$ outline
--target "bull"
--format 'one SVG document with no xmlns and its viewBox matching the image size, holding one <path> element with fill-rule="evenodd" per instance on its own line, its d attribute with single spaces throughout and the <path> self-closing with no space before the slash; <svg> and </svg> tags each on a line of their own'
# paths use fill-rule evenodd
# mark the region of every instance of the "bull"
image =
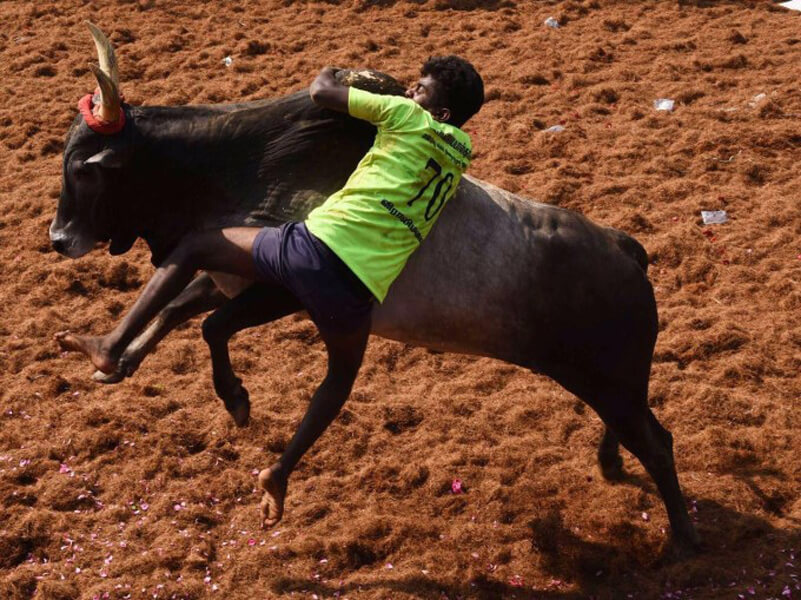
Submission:
<svg viewBox="0 0 801 600">
<path fill-rule="evenodd" d="M 647 274 L 648 255 L 638 241 L 617 230 L 595 224 L 576 212 L 528 200 L 466 175 L 429 238 L 409 261 L 384 302 L 373 309 L 372 332 L 383 337 L 436 350 L 493 357 L 548 376 L 592 407 L 606 425 L 597 455 L 602 473 L 608 480 L 621 476 L 620 443 L 638 458 L 657 485 L 669 516 L 674 546 L 682 555 L 696 550 L 699 539 L 687 512 L 675 469 L 671 435 L 658 421 L 647 404 L 651 362 L 658 326 L 656 303 Z M 317 107 L 304 91 L 274 99 L 227 105 L 163 107 L 136 107 L 121 101 L 117 65 L 111 43 L 90 23 L 101 64 L 93 69 L 99 88 L 95 112 L 77 116 L 68 133 L 63 160 L 63 186 L 49 236 L 55 251 L 72 259 L 85 255 L 99 242 L 108 242 L 111 255 L 123 254 L 141 237 L 149 247 L 156 266 L 188 232 L 238 225 L 273 225 L 300 219 L 342 185 L 371 144 L 376 130 L 364 122 Z M 237 318 L 230 299 L 251 283 L 205 272 L 197 276 L 127 348 L 114 375 L 95 374 L 100 381 L 114 382 L 132 374 L 151 350 L 173 327 L 196 315 L 218 309 L 203 325 L 207 341 L 215 339 L 214 328 L 231 332 L 269 319 Z M 382 93 L 402 93 L 403 89 L 393 78 L 370 71 L 342 72 L 346 83 Z M 234 415 L 242 425 L 248 415 Z"/>
</svg>

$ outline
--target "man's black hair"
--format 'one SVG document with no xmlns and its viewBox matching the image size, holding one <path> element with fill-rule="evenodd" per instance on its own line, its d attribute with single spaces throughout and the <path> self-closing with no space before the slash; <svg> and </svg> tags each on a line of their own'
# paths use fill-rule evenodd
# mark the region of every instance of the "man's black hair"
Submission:
<svg viewBox="0 0 801 600">
<path fill-rule="evenodd" d="M 484 88 L 482 79 L 471 63 L 457 56 L 445 56 L 431 57 L 423 64 L 420 75 L 433 77 L 440 84 L 442 96 L 440 100 L 441 105 L 450 109 L 451 113 L 450 123 L 460 128 L 470 118 L 479 111 L 484 101 Z"/>
</svg>

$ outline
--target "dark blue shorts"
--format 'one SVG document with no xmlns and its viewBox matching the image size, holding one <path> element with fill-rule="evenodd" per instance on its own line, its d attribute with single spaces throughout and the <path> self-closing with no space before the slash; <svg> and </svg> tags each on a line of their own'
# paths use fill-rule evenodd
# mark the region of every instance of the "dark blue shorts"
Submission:
<svg viewBox="0 0 801 600">
<path fill-rule="evenodd" d="M 292 222 L 280 226 L 263 228 L 255 238 L 252 251 L 258 273 L 262 281 L 282 286 L 292 293 L 306 309 L 321 332 L 342 333 L 353 331 L 369 322 L 374 296 L 362 282 L 338 256 L 320 240 L 308 231 L 305 224 Z"/>
</svg>

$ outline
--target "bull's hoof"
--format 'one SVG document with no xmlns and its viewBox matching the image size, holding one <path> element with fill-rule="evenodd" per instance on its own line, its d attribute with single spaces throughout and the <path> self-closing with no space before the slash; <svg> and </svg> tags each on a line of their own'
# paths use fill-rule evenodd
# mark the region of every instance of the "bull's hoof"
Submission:
<svg viewBox="0 0 801 600">
<path fill-rule="evenodd" d="M 243 427 L 247 425 L 249 421 L 250 405 L 249 398 L 249 394 L 245 387 L 241 385 L 241 381 L 237 377 L 236 383 L 230 390 L 226 390 L 225 393 L 220 393 L 221 389 L 217 389 L 218 394 L 223 400 L 226 409 L 229 413 L 238 427 Z"/>
<path fill-rule="evenodd" d="M 105 373 L 99 370 L 92 375 L 92 379 L 97 382 L 105 384 L 114 384 L 118 383 L 124 379 L 133 375 L 136 371 L 140 361 L 130 355 L 123 354 L 117 364 L 116 370 L 111 373 Z"/>
<path fill-rule="evenodd" d="M 603 478 L 609 481 L 619 481 L 623 479 L 624 475 L 622 457 L 618 454 L 611 456 L 605 456 L 599 455 L 599 467 Z"/>
<path fill-rule="evenodd" d="M 249 421 L 250 405 L 249 400 L 245 399 L 244 401 L 233 407 L 226 405 L 226 409 L 232 417 L 235 423 L 239 427 L 245 427 Z"/>
<path fill-rule="evenodd" d="M 108 384 L 113 384 L 118 383 L 125 378 L 125 374 L 119 370 L 112 373 L 105 373 L 99 370 L 97 370 L 92 376 L 93 380 L 99 383 Z"/>
</svg>

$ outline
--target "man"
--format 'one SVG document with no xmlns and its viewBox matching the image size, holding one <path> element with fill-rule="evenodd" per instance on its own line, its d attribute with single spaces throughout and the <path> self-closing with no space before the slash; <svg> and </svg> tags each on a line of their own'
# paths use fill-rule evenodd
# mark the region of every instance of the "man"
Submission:
<svg viewBox="0 0 801 600">
<path fill-rule="evenodd" d="M 336 69 L 325 67 L 310 86 L 311 99 L 318 105 L 369 121 L 378 128 L 375 142 L 344 186 L 308 215 L 304 223 L 288 223 L 278 228 L 239 227 L 188 234 L 158 269 L 129 313 L 111 333 L 99 337 L 58 334 L 62 348 L 84 352 L 101 372 L 113 372 L 122 353 L 138 332 L 190 282 L 197 270 L 221 271 L 259 281 L 260 294 L 245 292 L 231 302 L 234 307 L 257 303 L 261 322 L 273 320 L 305 308 L 318 328 L 328 351 L 328 370 L 292 440 L 277 463 L 259 474 L 264 494 L 261 505 L 263 526 L 274 526 L 282 517 L 288 478 L 299 460 L 331 423 L 349 395 L 362 361 L 370 329 L 370 316 L 374 299 L 381 303 L 410 256 L 427 235 L 445 203 L 454 193 L 471 157 L 471 140 L 460 128 L 483 104 L 483 82 L 472 65 L 458 56 L 433 57 L 422 66 L 420 79 L 403 97 L 378 95 L 340 84 L 335 77 Z M 228 364 L 227 349 L 214 342 L 204 323 L 204 334 L 211 348 L 216 388 L 238 425 L 247 423 L 250 402 L 229 368 L 217 369 L 221 363 Z M 219 372 L 230 373 L 228 380 L 218 380 Z"/>
</svg>

